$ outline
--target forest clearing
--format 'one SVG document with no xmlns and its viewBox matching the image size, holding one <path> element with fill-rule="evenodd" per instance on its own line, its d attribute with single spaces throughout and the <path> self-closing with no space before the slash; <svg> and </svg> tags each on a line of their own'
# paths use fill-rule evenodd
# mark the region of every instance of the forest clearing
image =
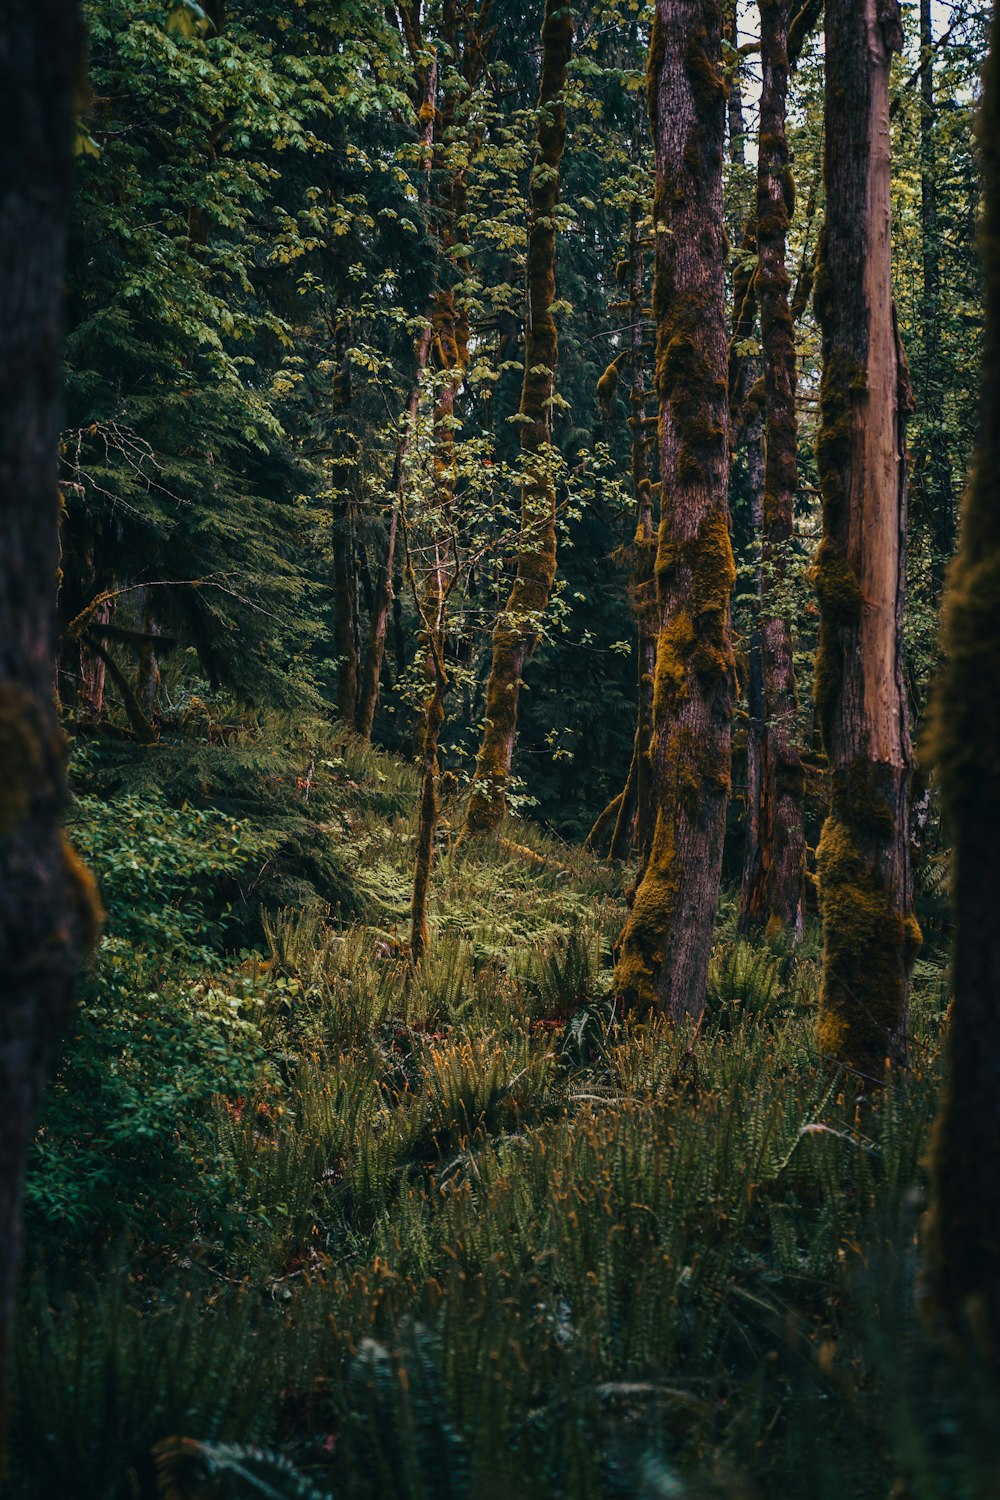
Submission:
<svg viewBox="0 0 1000 1500">
<path fill-rule="evenodd" d="M 981 0 L 392 0 L 5 0 L 0 38 L 0 1098 L 0 1494 L 26 1500 L 385 1500 L 765 1500 L 994 1500 L 1000 1493 L 1000 755 L 1000 35 Z"/>
</svg>

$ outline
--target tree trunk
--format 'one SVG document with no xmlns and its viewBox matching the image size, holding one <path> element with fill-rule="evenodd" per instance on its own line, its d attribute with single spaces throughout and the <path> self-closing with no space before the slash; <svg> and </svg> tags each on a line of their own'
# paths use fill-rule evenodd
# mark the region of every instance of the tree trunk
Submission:
<svg viewBox="0 0 1000 1500">
<path fill-rule="evenodd" d="M 398 442 L 393 485 L 394 503 L 390 516 L 384 560 L 377 579 L 358 696 L 356 727 L 359 734 L 370 742 L 378 703 L 389 615 L 394 599 L 394 576 L 399 513 L 410 432 L 416 417 L 422 376 L 428 362 L 432 333 L 431 322 L 429 318 L 416 343 L 416 367 Z M 428 194 L 434 147 L 436 112 L 437 60 L 433 55 L 422 70 L 419 94 L 415 100 L 421 131 L 420 137 L 425 165 L 425 189 Z M 420 41 L 413 35 L 414 63 L 421 57 Z"/>
<path fill-rule="evenodd" d="M 762 814 L 765 754 L 765 720 L 760 620 L 762 579 L 762 567 L 758 556 L 755 610 L 750 634 L 747 669 L 746 780 L 746 801 L 744 823 L 744 845 L 740 903 L 739 931 L 746 933 L 756 924 L 751 914 L 755 895 L 764 885 L 764 854 Z M 745 451 L 753 537 L 759 545 L 763 532 L 764 517 L 763 502 L 764 475 L 763 430 L 759 413 L 744 425 L 741 434 Z M 747 381 L 755 380 L 756 361 L 746 360 Z"/>
<path fill-rule="evenodd" d="M 0 93 L 5 122 L 0 134 L 0 497 L 4 520 L 4 545 L 0 561 L 0 947 L 0 1302 L 0 1413 L 6 1409 L 6 1369 L 15 1291 L 25 1164 L 42 1090 L 70 1009 L 77 964 L 96 934 L 100 911 L 95 886 L 59 830 L 64 798 L 63 746 L 53 706 L 54 600 L 57 559 L 57 450 L 60 420 L 61 307 L 68 212 L 72 179 L 72 108 L 83 48 L 78 8 L 71 0 L 7 0 L 0 32 Z"/>
<path fill-rule="evenodd" d="M 941 406 L 946 392 L 941 366 L 940 269 L 935 118 L 934 36 L 931 0 L 920 0 L 921 94 L 920 125 L 923 373 L 924 382 L 923 405 L 932 424 L 926 438 L 926 459 L 922 489 L 931 550 L 931 571 L 937 597 L 941 597 L 947 565 L 955 546 L 955 522 L 951 471 L 945 432 L 940 430 Z"/>
<path fill-rule="evenodd" d="M 95 724 L 102 718 L 106 670 L 104 658 L 90 649 L 85 637 L 80 638 L 80 683 L 77 710 L 79 720 L 84 723 Z M 110 622 L 112 613 L 112 601 L 106 599 L 98 608 L 94 616 L 95 625 L 106 625 Z"/>
<path fill-rule="evenodd" d="M 423 625 L 422 638 L 427 655 L 429 690 L 423 708 L 420 727 L 419 757 L 421 770 L 421 794 L 418 806 L 418 822 L 411 911 L 411 954 L 414 963 L 418 962 L 428 947 L 430 936 L 428 915 L 431 872 L 434 842 L 440 814 L 438 748 L 445 717 L 445 699 L 449 680 L 444 663 L 446 596 L 443 580 L 444 565 L 440 564 L 433 571 L 420 611 Z M 417 584 L 411 573 L 411 580 L 416 598 Z"/>
<path fill-rule="evenodd" d="M 764 417 L 765 447 L 761 517 L 761 564 L 759 578 L 759 627 L 761 715 L 758 816 L 760 855 L 753 878 L 744 885 L 744 910 L 748 926 L 802 933 L 804 880 L 803 771 L 796 741 L 796 696 L 791 626 L 781 611 L 797 479 L 797 441 L 795 347 L 789 300 L 790 281 L 785 263 L 787 229 L 794 202 L 785 126 L 788 73 L 787 37 L 788 17 L 787 0 L 760 0 L 762 76 L 757 197 L 757 297 L 760 309 L 765 394 Z"/>
<path fill-rule="evenodd" d="M 523 668 L 535 643 L 556 572 L 556 497 L 548 452 L 558 344 L 552 305 L 555 299 L 556 211 L 559 194 L 559 171 L 565 143 L 566 119 L 563 95 L 574 36 L 571 9 L 563 0 L 546 0 L 542 34 L 542 59 L 536 151 L 531 179 L 527 263 L 527 320 L 525 340 L 525 369 L 520 408 L 521 446 L 525 464 L 518 553 L 514 582 L 505 609 L 494 629 L 491 667 L 486 691 L 485 726 L 466 818 L 466 832 L 474 834 L 495 831 L 502 820 L 516 737 L 519 690 Z"/>
<path fill-rule="evenodd" d="M 657 164 L 654 216 L 656 228 L 655 314 L 657 325 L 656 383 L 660 400 L 661 510 L 655 565 L 658 623 L 651 757 L 656 812 L 650 854 L 622 934 L 614 988 L 626 1007 L 659 1008 L 674 1016 L 701 1011 L 719 886 L 726 810 L 730 786 L 730 744 L 734 674 L 728 604 L 735 575 L 728 525 L 727 363 L 724 314 L 722 161 L 725 121 L 725 89 L 720 68 L 722 17 L 718 0 L 658 0 L 651 41 L 648 82 Z"/>
<path fill-rule="evenodd" d="M 337 372 L 334 382 L 332 412 L 334 427 L 334 443 L 338 461 L 334 474 L 334 485 L 339 492 L 332 501 L 332 533 L 334 620 L 334 647 L 337 658 L 336 706 L 339 718 L 346 724 L 353 726 L 356 714 L 358 687 L 358 658 L 355 622 L 356 610 L 352 519 L 351 514 L 354 464 L 352 457 L 353 437 L 350 431 L 350 375 L 346 360 L 348 333 L 347 325 L 341 322 L 336 333 Z"/>
<path fill-rule="evenodd" d="M 868 1076 L 880 1076 L 886 1059 L 902 1064 L 906 1057 L 909 976 L 920 933 L 913 915 L 908 826 L 911 759 L 902 653 L 906 491 L 905 416 L 909 396 L 891 296 L 889 85 L 890 57 L 903 40 L 894 0 L 826 0 L 826 222 L 817 259 L 815 302 L 822 332 L 823 367 L 817 459 L 823 502 L 823 536 L 814 567 L 821 619 L 814 685 L 831 774 L 831 803 L 817 854 L 824 946 L 819 1036 L 823 1051 Z"/>
<path fill-rule="evenodd" d="M 952 1011 L 948 1043 L 951 1067 L 931 1152 L 930 1283 L 937 1308 L 996 1365 L 1000 1365 L 1000 928 L 996 916 L 996 866 L 1000 837 L 1000 510 L 1000 200 L 1000 33 L 996 10 L 986 71 L 980 135 L 985 181 L 985 221 L 981 235 L 986 312 L 979 443 L 963 504 L 960 551 L 950 573 L 942 633 L 946 664 L 933 701 L 928 747 L 939 774 L 942 797 L 954 844 L 952 884 L 955 920 Z"/>
</svg>

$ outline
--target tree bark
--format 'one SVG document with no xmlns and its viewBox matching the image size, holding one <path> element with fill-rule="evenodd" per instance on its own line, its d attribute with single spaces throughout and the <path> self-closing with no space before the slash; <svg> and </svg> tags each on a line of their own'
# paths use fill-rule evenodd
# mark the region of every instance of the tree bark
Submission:
<svg viewBox="0 0 1000 1500">
<path fill-rule="evenodd" d="M 0 1414 L 6 1410 L 6 1372 L 14 1301 L 25 1165 L 42 1090 L 69 1012 L 77 966 L 96 934 L 100 908 L 93 882 L 59 831 L 64 799 L 63 747 L 53 705 L 54 603 L 57 556 L 57 449 L 60 425 L 61 302 L 72 173 L 72 110 L 83 50 L 78 6 L 70 0 L 8 0 L 0 33 L 0 487 L 5 543 L 0 558 L 0 965 L 0 1304 Z"/>
<path fill-rule="evenodd" d="M 525 368 L 520 407 L 521 447 L 527 471 L 523 485 L 518 555 L 513 586 L 503 612 L 494 629 L 491 666 L 486 692 L 485 725 L 466 817 L 466 833 L 476 834 L 496 831 L 505 812 L 507 786 L 516 740 L 519 691 L 524 666 L 537 640 L 541 619 L 547 606 L 556 570 L 556 498 L 548 453 L 558 347 L 557 330 L 552 308 L 555 299 L 556 211 L 566 131 L 566 112 L 562 102 L 573 41 L 573 19 L 565 0 L 546 0 L 542 34 L 542 58 L 536 150 L 531 178 L 527 265 L 527 321 L 525 339 Z"/>
<path fill-rule="evenodd" d="M 1000 1365 L 1000 926 L 996 919 L 996 864 L 1000 838 L 1000 511 L 1000 207 L 1000 26 L 995 9 L 979 131 L 985 180 L 985 218 L 981 236 L 985 289 L 985 331 L 979 443 L 962 507 L 960 549 L 949 578 L 942 633 L 946 664 L 933 699 L 928 749 L 938 771 L 945 813 L 954 843 L 952 888 L 955 920 L 952 1011 L 948 1042 L 949 1076 L 931 1150 L 932 1208 L 929 1230 L 929 1278 L 936 1308 L 996 1366 Z"/>
<path fill-rule="evenodd" d="M 701 1011 L 720 879 L 726 809 L 730 788 L 730 747 L 734 671 L 728 606 L 735 573 L 728 527 L 728 453 L 722 171 L 726 93 L 721 71 L 722 14 L 718 0 L 658 0 L 652 33 L 648 72 L 650 110 L 656 153 L 654 310 L 657 327 L 656 385 L 660 403 L 661 514 L 655 564 L 658 622 L 651 758 L 656 813 L 650 854 L 620 940 L 614 988 L 625 1007 L 658 1008 L 673 1016 Z"/>
<path fill-rule="evenodd" d="M 821 616 L 814 688 L 832 780 L 831 804 L 817 854 L 824 946 L 819 1033 L 822 1050 L 867 1076 L 881 1076 L 885 1060 L 901 1065 L 906 1060 L 909 975 L 920 934 L 913 914 L 908 825 L 911 758 L 902 652 L 906 495 L 905 417 L 909 396 L 891 293 L 889 86 L 891 55 L 903 43 L 898 8 L 892 0 L 826 0 L 826 222 L 817 259 L 815 304 L 822 332 L 823 365 L 817 459 L 823 502 L 823 536 L 814 569 Z"/>
<path fill-rule="evenodd" d="M 796 741 L 796 695 L 791 628 L 781 599 L 793 526 L 793 507 L 797 476 L 796 370 L 793 325 L 789 304 L 790 279 L 785 264 L 787 231 L 793 207 L 793 190 L 785 126 L 788 74 L 788 0 L 760 0 L 762 78 L 757 196 L 757 297 L 760 309 L 764 380 L 764 467 L 761 511 L 758 638 L 760 657 L 759 810 L 757 814 L 760 857 L 742 893 L 747 926 L 801 934 L 803 919 L 805 840 L 803 818 L 804 775 Z"/>
</svg>

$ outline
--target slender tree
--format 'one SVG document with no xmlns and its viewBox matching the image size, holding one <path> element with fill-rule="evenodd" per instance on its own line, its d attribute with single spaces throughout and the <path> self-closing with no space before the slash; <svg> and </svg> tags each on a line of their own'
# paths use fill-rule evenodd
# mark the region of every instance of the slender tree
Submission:
<svg viewBox="0 0 1000 1500">
<path fill-rule="evenodd" d="M 393 582 L 396 563 L 396 549 L 408 444 L 417 412 L 422 377 L 430 354 L 432 335 L 432 317 L 430 312 L 416 340 L 414 377 L 401 423 L 393 475 L 392 506 L 388 521 L 386 546 L 376 579 L 367 641 L 359 684 L 356 726 L 359 734 L 366 739 L 371 739 L 379 695 L 389 616 L 394 600 Z M 419 11 L 404 3 L 396 9 L 415 71 L 413 98 L 422 151 L 425 202 L 429 196 L 434 153 L 438 69 L 436 52 L 425 49 L 419 26 Z"/>
<path fill-rule="evenodd" d="M 516 741 L 519 690 L 524 666 L 535 644 L 556 572 L 556 498 L 548 453 L 558 345 L 553 306 L 555 295 L 556 217 L 567 124 L 563 98 L 573 39 L 572 7 L 561 0 L 546 0 L 542 32 L 542 57 L 536 149 L 530 183 L 524 380 L 520 404 L 521 448 L 527 470 L 523 484 L 519 544 L 514 581 L 506 606 L 494 630 L 491 666 L 486 692 L 485 726 L 467 813 L 467 833 L 495 832 L 505 814 L 507 785 Z"/>
<path fill-rule="evenodd" d="M 946 662 L 933 700 L 928 749 L 938 771 L 943 801 L 953 838 L 954 995 L 948 1041 L 950 1072 L 932 1147 L 931 1280 L 936 1306 L 1000 1366 L 1000 926 L 996 918 L 996 864 L 1000 838 L 1000 407 L 1000 25 L 995 8 L 980 124 L 980 139 L 985 179 L 985 216 L 981 235 L 986 314 L 981 393 L 980 438 L 962 508 L 960 549 L 950 574 L 942 631 Z"/>
<path fill-rule="evenodd" d="M 722 13 L 718 0 L 658 0 L 648 63 L 649 104 L 656 153 L 654 310 L 657 328 L 656 384 L 660 403 L 661 511 L 655 565 L 658 625 L 651 756 L 656 817 L 650 851 L 621 939 L 614 985 L 625 1006 L 657 1007 L 674 1016 L 701 1010 L 719 885 L 726 809 L 730 787 L 730 746 L 734 673 L 728 604 L 735 573 L 728 526 L 728 448 L 722 168 L 726 89 L 721 72 Z"/>
<path fill-rule="evenodd" d="M 913 915 L 908 823 L 911 759 L 902 653 L 906 479 L 905 418 L 909 396 L 891 292 L 889 78 L 892 54 L 903 44 L 898 8 L 891 0 L 827 0 L 825 162 L 827 217 L 817 258 L 815 304 L 822 331 L 823 367 L 817 457 L 823 504 L 823 537 L 814 566 L 821 621 L 815 676 L 817 705 L 832 776 L 831 804 L 817 854 L 824 945 L 820 1037 L 823 1050 L 867 1075 L 880 1074 L 885 1060 L 905 1061 L 909 974 L 920 933 Z"/>
<path fill-rule="evenodd" d="M 334 620 L 334 646 L 337 657 L 336 703 L 339 717 L 348 725 L 354 725 L 358 696 L 359 664 L 355 633 L 357 606 L 354 554 L 353 498 L 356 474 L 356 437 L 351 430 L 351 378 L 347 355 L 349 332 L 347 322 L 340 322 L 335 333 L 335 356 L 337 371 L 333 384 L 332 413 L 335 446 L 334 497 L 331 505 L 332 557 Z"/>
<path fill-rule="evenodd" d="M 74 0 L 9 0 L 0 29 L 0 484 L 5 543 L 0 561 L 0 951 L 0 1299 L 0 1413 L 6 1406 L 5 1372 L 12 1319 L 25 1166 L 41 1092 L 69 1011 L 76 969 L 100 919 L 95 885 L 59 832 L 64 794 L 63 747 L 54 716 L 54 587 L 57 565 L 56 459 L 60 420 L 61 305 L 71 176 L 72 104 L 81 69 L 81 24 Z"/>
<path fill-rule="evenodd" d="M 756 859 L 748 862 L 742 905 L 749 925 L 798 933 L 803 921 L 804 873 L 803 770 L 796 742 L 796 695 L 791 627 L 781 598 L 793 525 L 793 506 L 797 477 L 796 369 L 793 323 L 789 302 L 790 280 L 786 267 L 786 239 L 794 197 L 785 125 L 788 77 L 788 0 L 760 0 L 762 75 L 756 217 L 758 260 L 756 290 L 760 313 L 764 384 L 764 468 L 759 520 L 761 556 L 757 634 L 759 702 L 752 738 L 759 781 L 755 797 Z"/>
</svg>

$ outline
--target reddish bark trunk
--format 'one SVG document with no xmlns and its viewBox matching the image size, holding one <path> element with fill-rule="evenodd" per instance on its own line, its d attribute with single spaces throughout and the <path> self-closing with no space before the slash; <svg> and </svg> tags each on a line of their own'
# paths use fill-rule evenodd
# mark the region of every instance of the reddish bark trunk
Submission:
<svg viewBox="0 0 1000 1500">
<path fill-rule="evenodd" d="M 906 496 L 905 416 L 909 391 L 891 303 L 889 80 L 891 55 L 903 42 L 897 9 L 890 0 L 826 0 L 826 223 L 817 263 L 814 299 L 822 330 L 823 370 L 817 459 L 823 498 L 823 537 L 814 569 L 821 616 L 815 687 L 832 782 L 832 799 L 816 858 L 825 939 L 819 1039 L 824 1050 L 867 1076 L 881 1076 L 884 1061 L 905 1062 L 909 974 L 920 933 L 913 914 L 908 830 L 911 763 L 902 646 Z"/>
</svg>

